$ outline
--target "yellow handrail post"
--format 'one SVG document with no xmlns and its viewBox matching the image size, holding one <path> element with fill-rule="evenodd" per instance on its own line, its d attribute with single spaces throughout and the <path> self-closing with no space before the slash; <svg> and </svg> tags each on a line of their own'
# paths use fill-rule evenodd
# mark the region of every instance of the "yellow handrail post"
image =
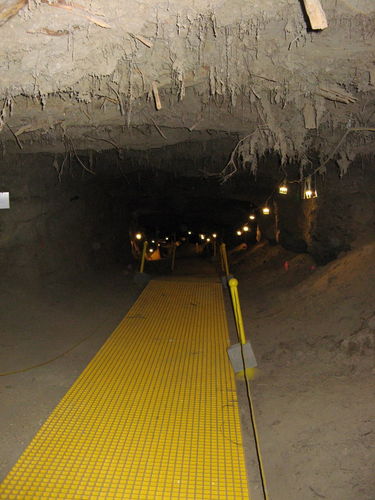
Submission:
<svg viewBox="0 0 375 500">
<path fill-rule="evenodd" d="M 228 282 L 230 290 L 237 330 L 241 346 L 237 345 L 231 346 L 228 350 L 233 366 L 236 367 L 237 362 L 243 366 L 243 371 L 247 390 L 253 430 L 254 434 L 254 438 L 260 473 L 264 499 L 269 500 L 268 489 L 267 487 L 263 460 L 260 447 L 260 441 L 256 423 L 254 406 L 250 389 L 249 376 L 247 372 L 246 361 L 247 356 L 253 364 L 248 367 L 252 369 L 256 366 L 256 360 L 250 344 L 246 342 L 246 337 L 243 322 L 242 313 L 239 300 L 238 287 L 238 280 L 232 277 Z M 235 369 L 236 373 L 241 373 L 242 368 L 237 370 Z M 237 347 L 241 347 L 239 353 Z M 231 354 L 229 351 L 234 348 Z"/>
<path fill-rule="evenodd" d="M 140 273 L 144 273 L 145 259 L 147 249 L 148 243 L 147 241 L 144 241 L 143 247 L 140 264 Z"/>
<path fill-rule="evenodd" d="M 226 276 L 229 277 L 229 267 L 227 254 L 226 247 L 225 243 L 221 243 L 221 248 L 223 261 L 224 269 Z"/>
<path fill-rule="evenodd" d="M 221 270 L 224 271 L 224 265 L 222 251 L 222 247 L 220 243 L 219 250 L 220 260 Z"/>
<path fill-rule="evenodd" d="M 173 243 L 172 254 L 171 267 L 171 271 L 174 271 L 175 264 L 176 248 L 176 242 Z"/>
<path fill-rule="evenodd" d="M 246 337 L 244 328 L 243 321 L 242 313 L 239 300 L 238 287 L 238 280 L 232 277 L 229 281 L 230 292 L 231 294 L 233 306 L 237 327 L 238 334 L 240 341 L 242 345 L 246 344 Z"/>
</svg>

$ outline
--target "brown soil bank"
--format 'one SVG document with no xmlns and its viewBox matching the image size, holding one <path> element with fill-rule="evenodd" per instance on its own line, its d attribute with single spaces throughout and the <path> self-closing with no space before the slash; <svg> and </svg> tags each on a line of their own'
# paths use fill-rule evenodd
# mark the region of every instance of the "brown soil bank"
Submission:
<svg viewBox="0 0 375 500">
<path fill-rule="evenodd" d="M 295 255 L 280 248 L 261 245 L 239 258 L 234 270 L 240 281 L 240 292 L 248 331 L 259 362 L 259 374 L 253 385 L 259 430 L 271 498 L 279 500 L 311 500 L 322 498 L 333 500 L 373 500 L 375 491 L 374 470 L 374 367 L 375 338 L 374 283 L 375 273 L 374 242 L 350 252 L 324 267 L 317 268 L 307 255 Z"/>
</svg>

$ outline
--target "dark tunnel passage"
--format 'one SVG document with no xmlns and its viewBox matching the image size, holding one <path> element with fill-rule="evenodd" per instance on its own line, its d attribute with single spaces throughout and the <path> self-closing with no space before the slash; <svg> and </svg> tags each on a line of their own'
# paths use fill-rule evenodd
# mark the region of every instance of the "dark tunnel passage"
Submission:
<svg viewBox="0 0 375 500">
<path fill-rule="evenodd" d="M 325 177 L 317 176 L 314 181 L 318 196 L 311 199 L 304 199 L 297 166 L 288 169 L 289 180 L 285 178 L 276 156 L 269 155 L 261 163 L 255 176 L 249 171 L 240 171 L 224 183 L 220 173 L 236 141 L 231 136 L 202 143 L 187 143 L 149 151 L 109 151 L 97 153 L 80 152 L 78 157 L 67 158 L 62 155 L 16 155 L 7 157 L 1 167 L 1 190 L 10 192 L 11 210 L 2 210 L 1 230 L 0 266 L 3 277 L 35 280 L 69 276 L 114 265 L 125 266 L 132 263 L 131 241 L 139 231 L 151 240 L 166 238 L 187 238 L 196 241 L 200 234 L 215 235 L 232 247 L 244 242 L 250 246 L 261 240 L 281 245 L 288 250 L 310 254 L 318 264 L 325 264 L 349 249 L 354 241 L 369 238 L 373 230 L 371 205 L 373 197 L 374 171 L 362 162 L 354 165 L 350 174 L 339 181 L 336 169 L 331 168 Z M 279 186 L 287 185 L 287 194 L 279 193 Z M 262 213 L 265 206 L 270 210 L 268 214 Z"/>
</svg>

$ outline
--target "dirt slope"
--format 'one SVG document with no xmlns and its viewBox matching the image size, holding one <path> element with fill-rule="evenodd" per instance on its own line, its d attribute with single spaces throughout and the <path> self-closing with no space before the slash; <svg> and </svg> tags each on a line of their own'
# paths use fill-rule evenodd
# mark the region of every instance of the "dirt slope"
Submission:
<svg viewBox="0 0 375 500">
<path fill-rule="evenodd" d="M 317 268 L 307 255 L 294 255 L 278 247 L 259 246 L 237 260 L 234 270 L 240 281 L 240 291 L 248 331 L 258 358 L 260 371 L 253 385 L 260 434 L 271 498 L 279 500 L 311 500 L 321 498 L 332 500 L 373 500 L 375 490 L 374 471 L 374 387 L 375 317 L 374 312 L 375 244 L 369 244 L 344 255 L 327 266 Z"/>
</svg>

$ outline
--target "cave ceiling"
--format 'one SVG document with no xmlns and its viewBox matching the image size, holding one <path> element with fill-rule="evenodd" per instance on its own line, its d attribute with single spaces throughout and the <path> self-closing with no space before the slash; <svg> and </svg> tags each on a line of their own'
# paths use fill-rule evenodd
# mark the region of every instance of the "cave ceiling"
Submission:
<svg viewBox="0 0 375 500">
<path fill-rule="evenodd" d="M 333 152 L 344 170 L 357 152 L 373 152 L 375 136 L 375 2 L 371 0 L 320 0 L 329 26 L 320 30 L 313 30 L 302 0 L 169 0 L 164 1 L 146 0 L 80 0 L 76 3 L 66 0 L 0 0 L 0 145 L 3 155 L 9 152 L 48 152 L 58 154 L 66 152 L 110 149 L 121 150 L 149 150 L 177 144 L 216 139 L 237 137 L 236 159 L 253 170 L 266 151 L 275 151 L 284 164 L 292 161 L 309 162 L 310 151 L 318 151 L 323 163 Z M 228 173 L 236 168 L 229 164 Z"/>
</svg>

